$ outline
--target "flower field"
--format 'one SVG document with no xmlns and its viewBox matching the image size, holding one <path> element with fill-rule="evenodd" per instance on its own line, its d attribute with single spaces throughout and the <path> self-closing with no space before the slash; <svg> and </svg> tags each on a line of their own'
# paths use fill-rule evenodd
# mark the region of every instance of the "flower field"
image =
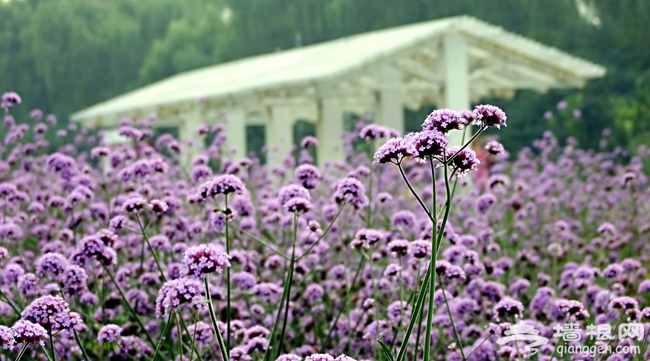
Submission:
<svg viewBox="0 0 650 361">
<path fill-rule="evenodd" d="M 506 126 L 506 114 L 499 108 L 483 104 L 470 111 L 435 110 L 423 122 L 422 131 L 400 137 L 391 129 L 360 121 L 354 132 L 346 135 L 347 162 L 316 168 L 312 155 L 318 141 L 308 136 L 280 168 L 268 169 L 255 157 L 232 160 L 225 149 L 224 125 L 218 122 L 198 128 L 196 140 L 207 145 L 189 160 L 190 146 L 168 134 L 155 135 L 155 118 L 122 121 L 119 133 L 129 140 L 121 145 L 103 145 L 100 132 L 72 125 L 65 131 L 55 131 L 55 119 L 35 110 L 29 119 L 14 119 L 10 112 L 22 102 L 16 93 L 3 94 L 5 134 L 0 161 L 0 339 L 2 360 L 262 360 L 266 361 L 437 360 L 462 361 L 524 360 L 647 360 L 650 279 L 646 279 L 650 255 L 647 177 L 641 160 L 649 155 L 648 149 L 607 151 L 608 133 L 603 134 L 601 151 L 580 149 L 571 139 L 562 145 L 549 132 L 525 150 L 509 156 L 502 145 L 492 140 L 479 149 L 474 144 L 484 130 Z M 75 142 L 48 153 L 47 138 L 73 134 Z M 447 133 L 461 130 L 465 133 L 463 145 L 451 145 Z"/>
</svg>

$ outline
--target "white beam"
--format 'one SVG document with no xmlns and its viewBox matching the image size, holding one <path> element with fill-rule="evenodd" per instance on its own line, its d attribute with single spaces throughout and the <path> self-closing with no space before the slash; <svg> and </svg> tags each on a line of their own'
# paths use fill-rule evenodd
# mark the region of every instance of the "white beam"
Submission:
<svg viewBox="0 0 650 361">
<path fill-rule="evenodd" d="M 238 160 L 246 156 L 247 149 L 246 138 L 246 110 L 240 107 L 235 107 L 226 113 L 226 124 L 225 126 L 227 139 L 225 145 L 224 154 L 228 155 L 228 157 Z"/>
<path fill-rule="evenodd" d="M 269 107 L 269 117 L 265 128 L 265 132 L 267 151 L 267 165 L 270 167 L 283 167 L 283 161 L 288 155 L 293 143 L 293 131 L 294 117 L 290 103 L 276 102 Z"/>
<path fill-rule="evenodd" d="M 468 56 L 466 40 L 462 35 L 456 33 L 452 33 L 444 36 L 443 40 L 444 78 L 444 107 L 458 111 L 466 110 L 470 109 L 469 68 Z M 453 131 L 448 135 L 450 145 L 460 145 L 462 137 L 462 131 Z"/>
<path fill-rule="evenodd" d="M 378 70 L 378 83 L 379 93 L 376 116 L 376 123 L 387 126 L 396 130 L 402 135 L 404 131 L 404 117 L 403 98 L 402 75 L 400 71 L 388 65 L 382 65 Z"/>
<path fill-rule="evenodd" d="M 344 162 L 345 152 L 342 140 L 342 135 L 344 131 L 344 113 L 341 99 L 334 96 L 325 96 L 320 99 L 320 113 L 317 122 L 317 129 L 316 133 L 318 138 L 317 154 L 319 166 L 324 166 L 326 162 L 330 161 L 337 162 Z"/>
</svg>

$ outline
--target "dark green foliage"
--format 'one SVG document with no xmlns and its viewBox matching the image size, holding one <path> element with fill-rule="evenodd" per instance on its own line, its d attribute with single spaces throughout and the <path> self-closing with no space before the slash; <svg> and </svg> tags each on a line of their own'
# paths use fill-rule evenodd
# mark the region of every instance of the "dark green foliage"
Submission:
<svg viewBox="0 0 650 361">
<path fill-rule="evenodd" d="M 0 2 L 0 67 L 3 71 L 0 83 L 0 90 L 14 90 L 24 95 L 25 104 L 14 111 L 17 116 L 25 116 L 30 109 L 38 107 L 59 117 L 64 123 L 71 112 L 180 72 L 226 61 L 324 41 L 362 32 L 456 15 L 467 14 L 606 66 L 609 72 L 606 78 L 590 82 L 584 90 L 557 90 L 544 95 L 520 91 L 512 101 L 490 100 L 504 108 L 509 116 L 509 127 L 499 135 L 511 150 L 526 145 L 549 127 L 562 138 L 572 134 L 583 146 L 594 147 L 603 128 L 612 128 L 616 144 L 631 148 L 647 142 L 650 128 L 650 72 L 646 69 L 650 63 L 650 48 L 644 45 L 650 33 L 650 2 L 642 0 L 596 0 L 583 2 L 595 4 L 601 26 L 595 26 L 580 16 L 574 0 L 487 0 L 439 1 L 415 0 L 403 2 L 384 0 L 136 0 L 97 1 L 93 0 L 17 1 Z M 408 129 L 412 129 L 429 109 L 407 115 Z M 567 114 L 558 114 L 555 106 L 560 99 L 570 102 Z M 550 109 L 558 116 L 547 122 L 541 115 Z M 582 119 L 571 119 L 572 108 L 582 109 Z"/>
</svg>

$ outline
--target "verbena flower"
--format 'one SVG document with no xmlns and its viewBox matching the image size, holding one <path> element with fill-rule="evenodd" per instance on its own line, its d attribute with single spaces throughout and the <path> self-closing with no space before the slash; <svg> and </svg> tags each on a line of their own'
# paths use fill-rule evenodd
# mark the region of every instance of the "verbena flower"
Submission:
<svg viewBox="0 0 650 361">
<path fill-rule="evenodd" d="M 217 246 L 213 244 L 201 244 L 203 245 L 192 246 L 185 251 L 183 258 L 183 263 L 187 269 L 187 274 L 202 278 L 206 277 L 210 273 L 220 273 L 226 268 L 230 267 L 230 256 Z"/>
<path fill-rule="evenodd" d="M 296 168 L 294 173 L 296 181 L 298 181 L 304 188 L 309 189 L 315 189 L 319 182 L 322 177 L 320 171 L 315 166 L 308 164 L 302 164 Z"/>
<path fill-rule="evenodd" d="M 454 146 L 446 149 L 446 155 L 447 159 L 451 159 L 450 164 L 458 176 L 462 176 L 466 175 L 469 171 L 477 169 L 478 165 L 480 164 L 480 160 L 476 156 L 476 154 L 473 150 L 466 148 L 461 151 L 459 146 Z M 457 155 L 453 159 L 450 157 Z"/>
<path fill-rule="evenodd" d="M 514 317 L 522 317 L 523 312 L 524 308 L 521 302 L 520 302 L 508 297 L 506 297 L 499 301 L 494 307 L 494 315 L 497 319 L 506 320 L 510 319 Z"/>
<path fill-rule="evenodd" d="M 47 331 L 40 324 L 36 324 L 27 320 L 21 319 L 16 322 L 12 327 L 12 330 L 14 337 L 16 343 L 34 344 L 38 344 L 44 346 L 47 335 Z"/>
<path fill-rule="evenodd" d="M 12 329 L 6 326 L 0 326 L 0 346 L 4 349 L 9 349 L 13 347 L 16 343 Z"/>
<path fill-rule="evenodd" d="M 393 163 L 398 164 L 402 162 L 404 158 L 417 156 L 418 152 L 413 143 L 408 139 L 398 137 L 392 138 L 382 145 L 379 148 L 374 154 L 373 159 L 373 164 L 378 164 Z"/>
<path fill-rule="evenodd" d="M 74 328 L 79 326 L 77 315 L 73 315 L 70 311 L 68 304 L 64 299 L 58 296 L 45 295 L 33 301 L 22 311 L 21 316 L 25 319 L 33 323 L 37 323 L 49 330 L 55 331 Z"/>
<path fill-rule="evenodd" d="M 473 112 L 477 121 L 481 122 L 485 126 L 490 127 L 494 127 L 498 129 L 502 126 L 506 126 L 506 122 L 507 118 L 505 113 L 499 108 L 495 106 L 491 105 L 479 105 L 475 107 Z"/>
<path fill-rule="evenodd" d="M 241 194 L 245 191 L 245 186 L 241 179 L 231 174 L 227 174 L 225 175 L 218 176 L 211 180 L 201 185 L 198 190 L 199 195 L 204 199 L 209 198 L 213 198 L 219 194 L 228 194 L 232 193 Z"/>
<path fill-rule="evenodd" d="M 443 133 L 447 133 L 452 130 L 461 130 L 465 120 L 459 117 L 459 114 L 455 111 L 448 109 L 438 109 L 430 113 L 427 117 L 422 125 L 422 129 L 425 131 L 437 131 Z"/>
<path fill-rule="evenodd" d="M 423 159 L 430 156 L 432 157 L 442 155 L 448 144 L 448 140 L 443 133 L 437 130 L 422 130 L 424 131 L 408 134 L 405 138 L 406 141 L 411 143 L 417 152 L 417 157 Z"/>
<path fill-rule="evenodd" d="M 122 334 L 122 328 L 114 324 L 109 324 L 104 326 L 99 330 L 97 338 L 99 344 L 101 345 L 105 343 L 109 343 L 116 342 L 117 338 Z"/>
<path fill-rule="evenodd" d="M 158 294 L 155 307 L 156 316 L 160 318 L 167 316 L 171 311 L 176 309 L 182 305 L 196 306 L 196 303 L 204 299 L 204 295 L 202 290 L 202 286 L 196 281 L 189 278 L 181 278 L 164 283 Z"/>
</svg>

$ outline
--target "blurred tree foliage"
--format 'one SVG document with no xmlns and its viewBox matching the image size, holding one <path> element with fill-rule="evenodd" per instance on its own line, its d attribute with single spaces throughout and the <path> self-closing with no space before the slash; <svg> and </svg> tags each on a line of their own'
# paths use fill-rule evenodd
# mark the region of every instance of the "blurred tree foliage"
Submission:
<svg viewBox="0 0 650 361">
<path fill-rule="evenodd" d="M 603 79 L 592 81 L 582 90 L 556 90 L 544 95 L 523 91 L 512 100 L 489 100 L 507 109 L 509 128 L 499 134 L 512 150 L 528 144 L 549 127 L 561 136 L 574 135 L 583 146 L 596 147 L 600 133 L 606 127 L 612 128 L 617 145 L 632 147 L 648 142 L 650 135 L 650 48 L 643 45 L 650 34 L 650 2 L 646 0 L 482 0 L 444 1 L 414 0 L 399 2 L 388 0 L 178 0 L 8 0 L 0 3 L 0 67 L 3 71 L 0 81 L 0 89 L 17 91 L 24 96 L 25 105 L 17 110 L 24 116 L 30 109 L 38 107 L 63 119 L 74 111 L 180 72 L 253 55 L 315 43 L 362 32 L 456 15 L 467 14 L 606 66 L 609 74 Z M 555 105 L 562 100 L 568 101 L 568 108 L 560 112 Z M 582 117 L 572 118 L 572 109 L 581 109 Z M 547 110 L 554 112 L 550 120 L 542 117 Z M 423 112 L 414 112 L 409 117 L 421 117 Z"/>
</svg>

